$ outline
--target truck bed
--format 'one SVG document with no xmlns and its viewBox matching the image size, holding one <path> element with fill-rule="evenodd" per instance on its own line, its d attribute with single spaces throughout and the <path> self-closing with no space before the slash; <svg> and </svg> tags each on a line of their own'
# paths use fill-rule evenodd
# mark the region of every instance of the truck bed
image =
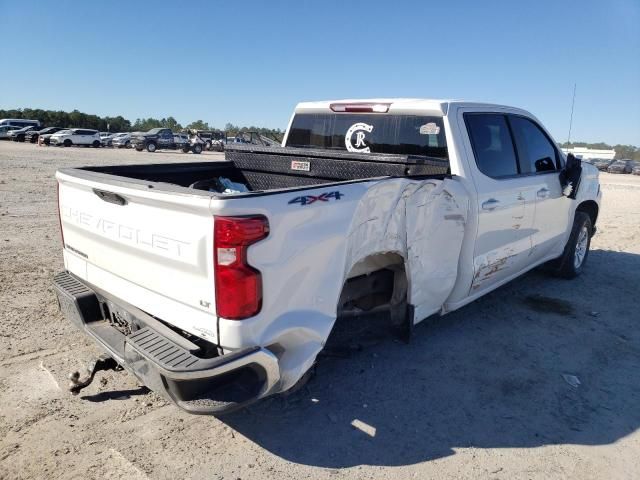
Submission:
<svg viewBox="0 0 640 480">
<path fill-rule="evenodd" d="M 338 151 L 277 147 L 262 147 L 250 145 L 232 145 L 225 150 L 225 161 L 138 165 L 127 165 L 96 167 L 84 167 L 80 170 L 113 176 L 115 181 L 142 180 L 165 189 L 169 186 L 210 191 L 206 181 L 221 177 L 246 185 L 249 192 L 258 192 L 305 187 L 322 184 L 385 177 L 443 177 L 449 173 L 449 162 L 445 159 L 407 155 L 365 154 Z M 102 175 L 101 182 L 107 179 Z"/>
</svg>

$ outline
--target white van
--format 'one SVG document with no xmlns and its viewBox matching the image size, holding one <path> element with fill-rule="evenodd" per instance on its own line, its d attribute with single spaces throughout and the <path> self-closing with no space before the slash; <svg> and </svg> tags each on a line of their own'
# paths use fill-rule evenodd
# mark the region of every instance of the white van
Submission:
<svg viewBox="0 0 640 480">
<path fill-rule="evenodd" d="M 29 126 L 33 126 L 40 127 L 42 123 L 38 120 L 24 119 L 0 119 L 0 126 L 16 126 L 21 128 Z"/>
</svg>

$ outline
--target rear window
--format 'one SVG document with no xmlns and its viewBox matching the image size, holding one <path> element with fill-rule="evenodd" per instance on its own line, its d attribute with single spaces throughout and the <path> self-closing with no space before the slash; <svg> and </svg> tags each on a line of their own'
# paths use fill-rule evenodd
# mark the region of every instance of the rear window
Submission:
<svg viewBox="0 0 640 480">
<path fill-rule="evenodd" d="M 286 147 L 330 149 L 364 153 L 398 154 L 447 158 L 447 148 L 442 117 L 426 116 L 365 114 L 324 113 L 320 114 L 295 114 L 286 143 Z"/>
</svg>

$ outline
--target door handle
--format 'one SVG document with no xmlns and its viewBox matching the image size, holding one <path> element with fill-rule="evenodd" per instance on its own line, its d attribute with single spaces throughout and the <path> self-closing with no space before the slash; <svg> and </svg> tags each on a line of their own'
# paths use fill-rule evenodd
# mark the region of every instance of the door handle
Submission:
<svg viewBox="0 0 640 480">
<path fill-rule="evenodd" d="M 543 188 L 537 191 L 537 197 L 542 198 L 546 198 L 549 196 L 550 190 L 546 188 Z"/>
<path fill-rule="evenodd" d="M 482 209 L 492 211 L 490 210 L 494 210 L 497 207 L 500 202 L 493 198 L 491 198 L 486 201 L 482 203 Z"/>
</svg>

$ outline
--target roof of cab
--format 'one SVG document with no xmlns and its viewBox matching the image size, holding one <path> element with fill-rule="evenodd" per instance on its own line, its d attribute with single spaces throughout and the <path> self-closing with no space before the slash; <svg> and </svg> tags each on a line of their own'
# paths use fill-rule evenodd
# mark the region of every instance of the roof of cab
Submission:
<svg viewBox="0 0 640 480">
<path fill-rule="evenodd" d="M 365 99 L 347 99 L 305 102 L 298 103 L 295 109 L 295 113 L 322 113 L 328 111 L 331 104 L 367 103 L 376 104 L 390 104 L 389 113 L 404 114 L 418 113 L 438 116 L 446 115 L 448 110 L 451 105 L 495 108 L 513 108 L 508 106 L 478 102 L 473 102 L 455 99 L 437 99 L 415 98 L 369 98 Z"/>
</svg>

